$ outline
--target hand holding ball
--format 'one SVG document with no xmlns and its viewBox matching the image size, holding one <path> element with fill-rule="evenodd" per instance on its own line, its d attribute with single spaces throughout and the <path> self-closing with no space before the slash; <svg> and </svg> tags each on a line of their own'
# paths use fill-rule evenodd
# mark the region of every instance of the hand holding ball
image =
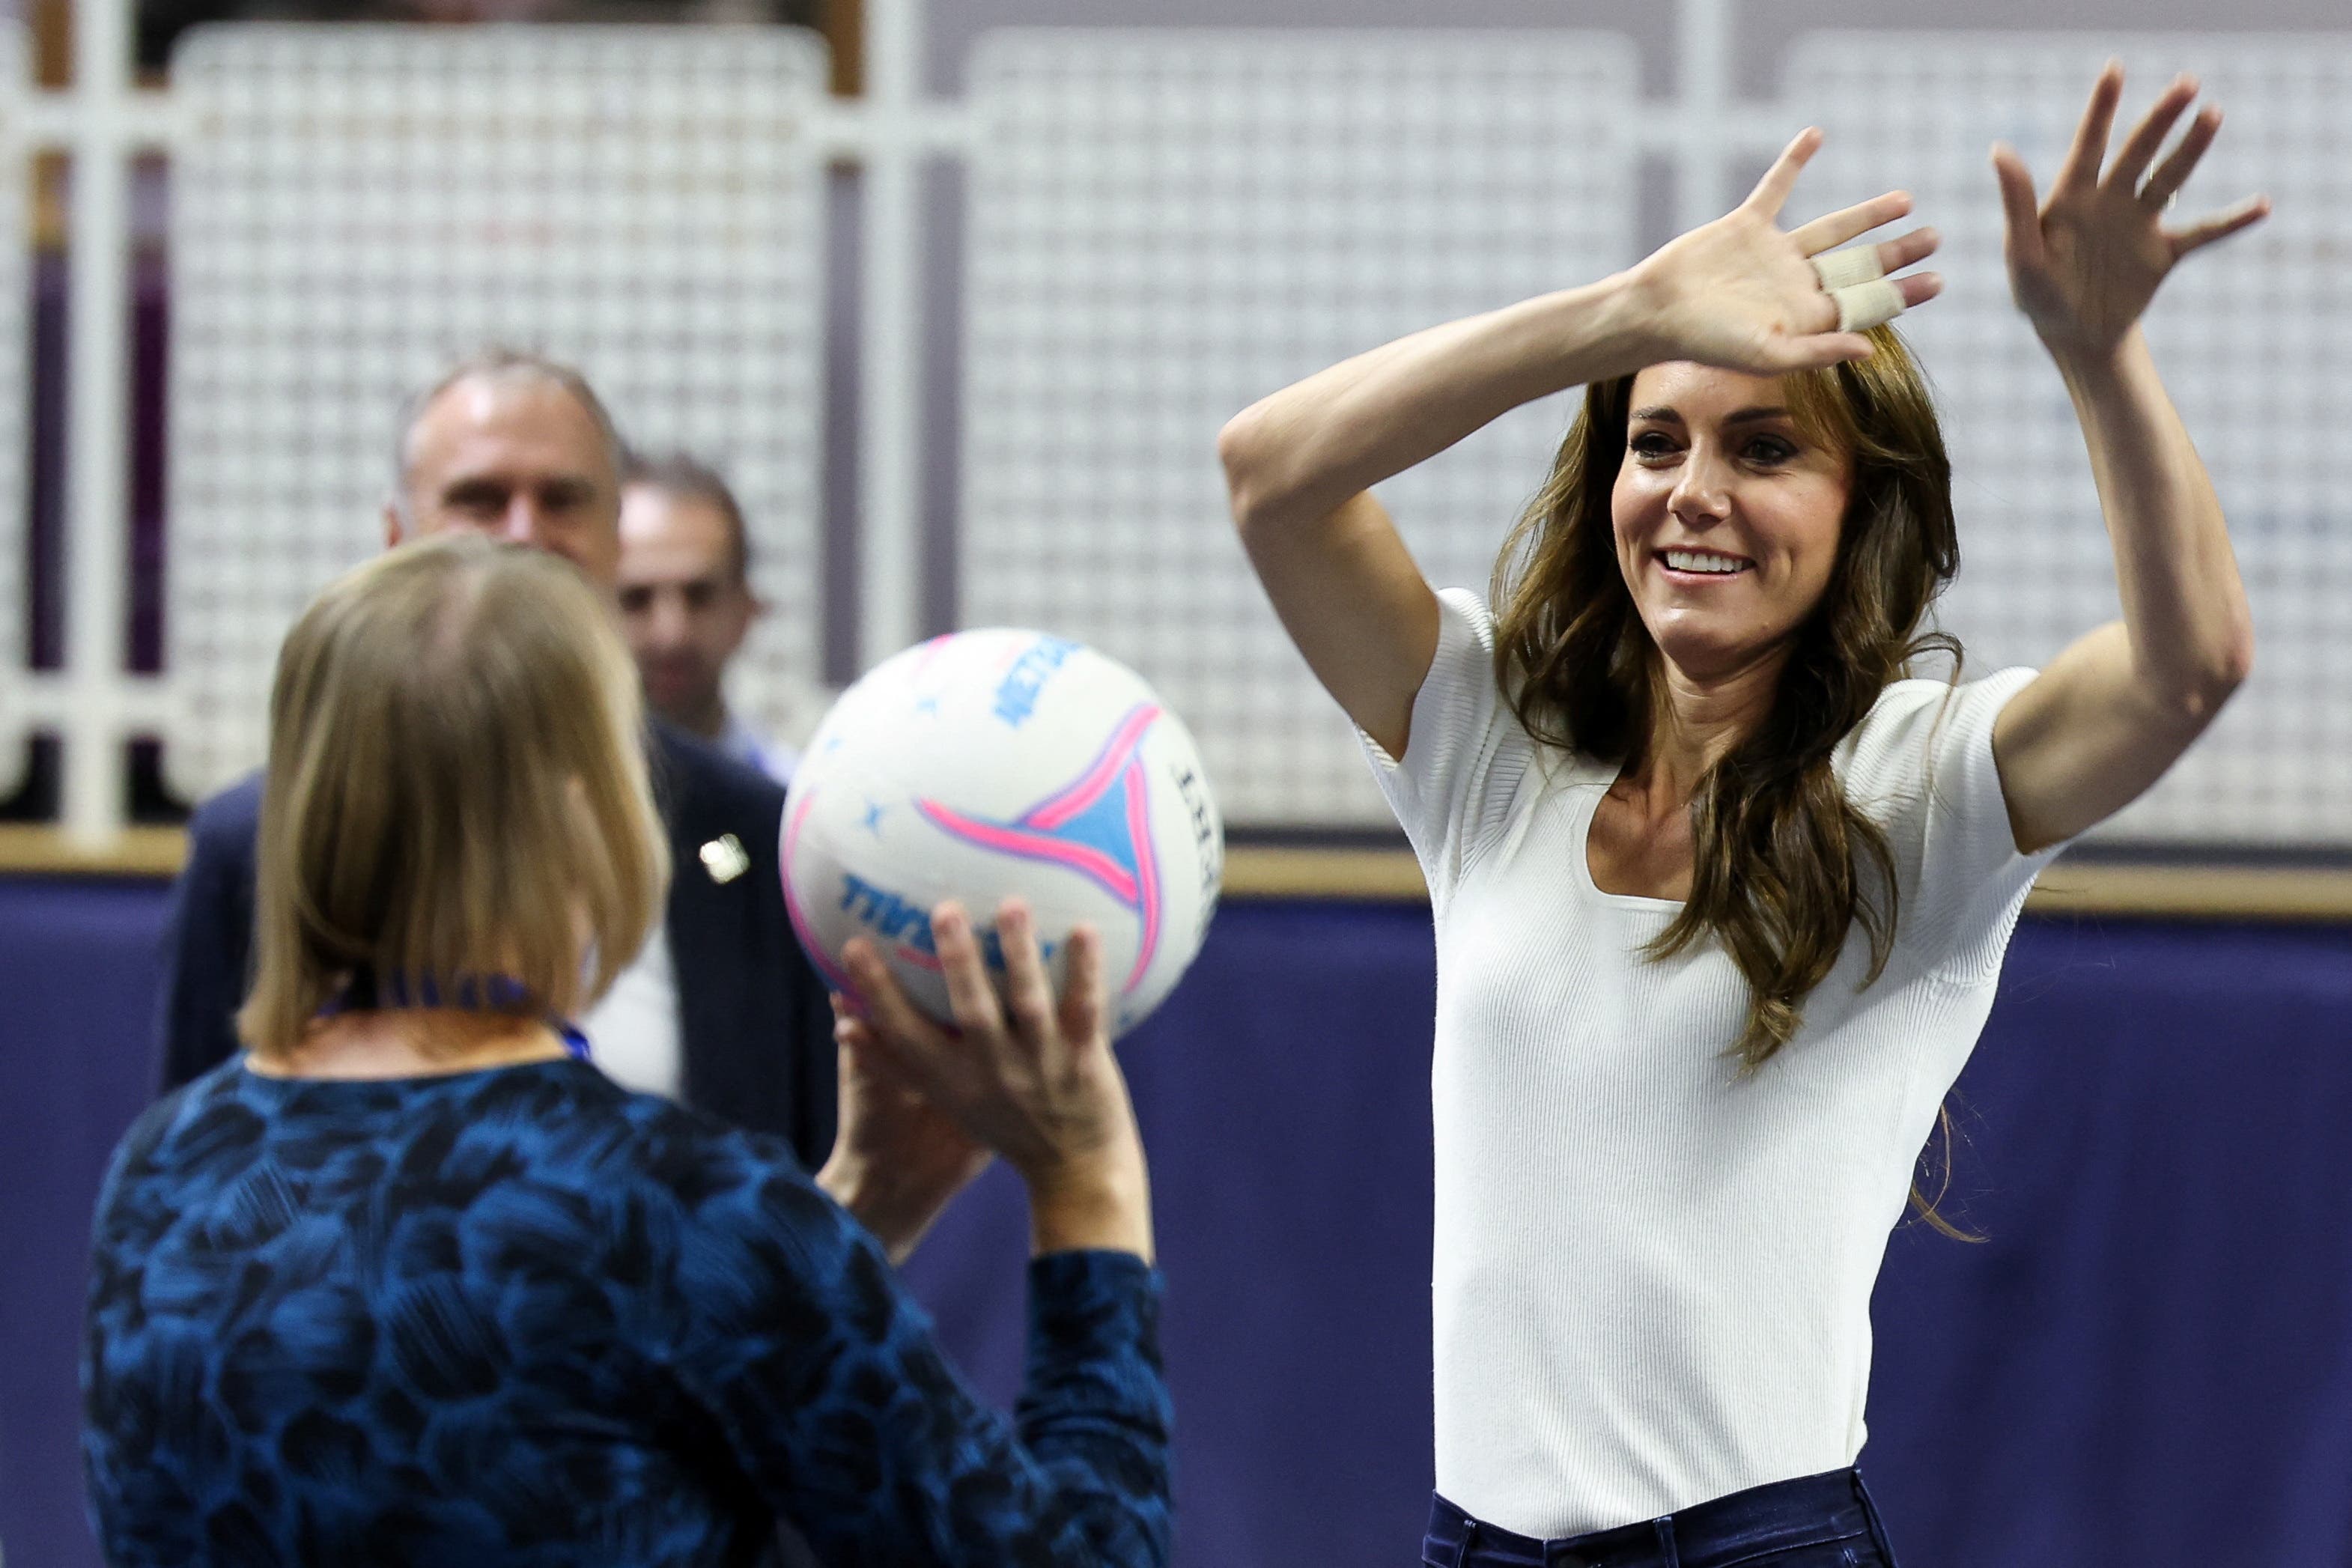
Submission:
<svg viewBox="0 0 2352 1568">
<path fill-rule="evenodd" d="M 1067 931 L 1083 921 L 1099 933 L 1114 1036 L 1131 1028 L 1168 994 L 1197 952 L 1216 902 L 1223 870 L 1223 826 L 1191 735 L 1138 675 L 1079 644 L 1032 631 L 991 628 L 936 638 L 883 661 L 840 697 L 812 740 L 789 792 L 781 848 L 786 897 L 797 937 L 831 985 L 856 994 L 840 955 L 849 937 L 868 936 L 911 999 L 939 1020 L 951 1016 L 928 911 L 947 898 L 984 921 L 1010 896 L 1026 903 L 1059 995 Z M 978 932 L 992 971 L 1003 973 L 992 926 Z"/>
</svg>

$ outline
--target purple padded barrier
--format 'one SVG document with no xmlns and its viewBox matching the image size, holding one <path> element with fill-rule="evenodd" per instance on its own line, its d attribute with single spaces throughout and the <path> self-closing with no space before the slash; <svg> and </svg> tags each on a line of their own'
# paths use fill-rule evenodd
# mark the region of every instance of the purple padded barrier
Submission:
<svg viewBox="0 0 2352 1568">
<path fill-rule="evenodd" d="M 1990 1239 L 1971 1247 L 1911 1226 L 1895 1235 L 1874 1310 L 1878 1347 L 1864 1468 L 1906 1568 L 2072 1568 L 2089 1563 L 2341 1568 L 2352 1558 L 2352 1240 L 2344 1157 L 2352 1117 L 2352 930 L 2027 921 L 2011 949 L 2000 1001 L 1955 1105 L 1965 1139 L 1948 1212 Z M 1123 1049 L 1152 1159 L 1178 1424 L 1179 1563 L 1192 1567 L 1412 1562 L 1426 1514 L 1429 1472 L 1428 1044 L 1433 978 L 1426 911 L 1404 907 L 1244 903 L 1223 910 L 1194 974 Z M 995 1171 L 910 1261 L 908 1272 L 967 1365 L 1001 1398 L 1016 1386 L 1024 1215 L 1017 1184 Z"/>
<path fill-rule="evenodd" d="M 2345 1221 L 2344 1129 L 2352 1123 L 2352 930 L 2028 921 L 2019 934 L 1988 1035 L 1966 1079 L 1960 1217 L 1992 1238 L 1972 1247 L 1914 1228 L 1896 1235 L 1875 1306 L 1879 1354 L 1865 1465 L 1907 1568 L 2074 1568 L 2082 1563 L 2343 1568 L 2352 1540 L 2352 1225 Z M 1170 1279 L 1166 1342 L 1178 1409 L 1179 1563 L 1192 1568 L 1411 1562 L 1424 1514 L 1429 1466 L 1427 1041 L 1433 980 L 1426 910 L 1412 906 L 1240 902 L 1223 910 L 1194 974 L 1123 1050 L 1152 1155 L 1162 1259 Z M 10 1563 L 83 1568 L 96 1561 L 80 1520 L 74 1369 L 88 1214 L 109 1148 L 145 1099 L 159 886 L 0 879 L 0 1520 Z M 1017 1184 L 998 1170 L 946 1218 L 908 1270 L 958 1358 L 1000 1398 L 1015 1386 L 1024 1224 Z"/>
<path fill-rule="evenodd" d="M 14 1568 L 86 1568 L 100 1560 L 84 1520 L 79 1458 L 77 1364 L 89 1226 L 96 1194 L 114 1143 L 152 1098 L 155 1079 L 150 1041 L 164 889 L 153 882 L 0 879 L 0 1551 Z"/>
</svg>

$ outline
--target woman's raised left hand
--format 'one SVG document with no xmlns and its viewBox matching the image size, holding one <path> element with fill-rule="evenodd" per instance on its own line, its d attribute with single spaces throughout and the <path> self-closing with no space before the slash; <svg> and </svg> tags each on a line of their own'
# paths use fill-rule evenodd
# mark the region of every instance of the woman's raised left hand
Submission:
<svg viewBox="0 0 2352 1568">
<path fill-rule="evenodd" d="M 2110 355 L 2124 341 L 2166 276 L 2180 258 L 2262 220 L 2271 210 L 2267 197 L 2257 195 L 2177 229 L 2164 225 L 2168 205 L 2212 142 L 2222 116 L 2210 104 L 2197 113 L 2176 148 L 2149 172 L 2167 136 L 2198 94 L 2198 83 L 2183 75 L 2163 92 L 2108 163 L 2107 146 L 2125 78 L 2120 64 L 2112 62 L 2102 71 L 2046 203 L 2038 204 L 2032 175 L 2017 151 L 2002 142 L 1991 153 L 2007 219 L 2005 251 L 2014 298 L 2053 354 L 2062 359 Z"/>
</svg>

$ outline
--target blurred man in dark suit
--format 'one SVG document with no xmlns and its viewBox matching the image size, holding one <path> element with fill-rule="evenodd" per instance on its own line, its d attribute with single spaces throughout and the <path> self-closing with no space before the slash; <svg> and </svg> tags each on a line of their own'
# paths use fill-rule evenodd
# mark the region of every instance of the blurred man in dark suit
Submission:
<svg viewBox="0 0 2352 1568">
<path fill-rule="evenodd" d="M 740 504 L 716 469 L 685 454 L 633 458 L 625 474 L 620 524 L 619 595 L 624 633 L 640 670 L 648 706 L 664 718 L 780 782 L 787 784 L 797 756 L 787 745 L 758 731 L 728 702 L 725 675 L 755 620 L 768 611 L 751 588 L 748 530 Z"/>
<path fill-rule="evenodd" d="M 649 758 L 676 866 L 664 921 L 584 1026 L 600 1066 L 625 1086 L 669 1095 L 743 1126 L 788 1137 L 812 1171 L 831 1147 L 836 1112 L 835 1057 L 825 990 L 794 944 L 773 862 L 784 795 L 773 782 L 668 724 L 654 722 Z M 621 444 L 605 408 L 576 371 L 537 356 L 499 352 L 465 361 L 411 405 L 398 443 L 396 485 L 385 512 L 386 543 L 451 529 L 469 529 L 562 555 L 611 593 L 620 563 Z M 255 836 L 263 781 L 256 774 L 204 803 L 189 824 L 189 858 L 176 887 L 167 936 L 160 1026 L 163 1085 L 175 1088 L 237 1051 L 232 1022 L 249 979 Z"/>
</svg>

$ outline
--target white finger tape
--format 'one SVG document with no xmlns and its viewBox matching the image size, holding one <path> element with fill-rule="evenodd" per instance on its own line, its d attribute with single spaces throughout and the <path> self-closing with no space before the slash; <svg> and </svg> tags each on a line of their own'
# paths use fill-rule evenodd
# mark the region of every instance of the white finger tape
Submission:
<svg viewBox="0 0 2352 1568">
<path fill-rule="evenodd" d="M 1834 293 L 1842 289 L 1882 279 L 1885 275 L 1876 245 L 1856 247 L 1816 256 L 1811 258 L 1824 290 Z"/>
<path fill-rule="evenodd" d="M 1861 331 L 1885 323 L 1902 314 L 1906 308 L 1900 289 L 1893 279 L 1880 279 L 1833 289 L 1832 294 L 1839 308 L 1839 331 Z"/>
</svg>

